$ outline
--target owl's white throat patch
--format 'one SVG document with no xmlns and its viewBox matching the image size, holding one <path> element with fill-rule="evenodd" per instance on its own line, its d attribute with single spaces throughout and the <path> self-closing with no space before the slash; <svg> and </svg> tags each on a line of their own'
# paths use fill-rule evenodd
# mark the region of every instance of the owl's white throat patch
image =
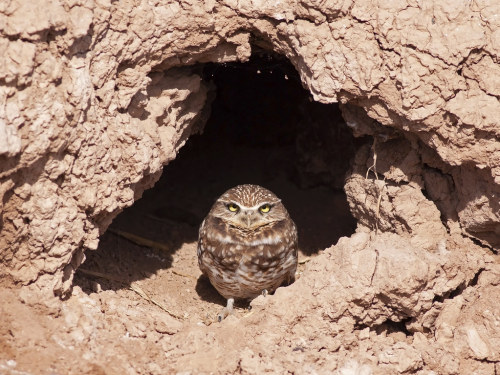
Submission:
<svg viewBox="0 0 500 375">
<path fill-rule="evenodd" d="M 259 238 L 261 239 L 256 239 L 247 243 L 247 245 L 253 246 L 264 245 L 272 245 L 277 244 L 282 242 L 280 236 L 267 236 L 269 237 Z"/>
<path fill-rule="evenodd" d="M 248 246 L 271 245 L 278 244 L 282 242 L 280 236 L 270 236 L 253 240 L 253 241 L 244 242 L 238 241 L 233 238 L 229 235 L 222 235 L 218 234 L 215 239 L 220 242 L 226 244 L 236 244 Z"/>
<path fill-rule="evenodd" d="M 226 244 L 232 243 L 236 243 L 233 238 L 229 235 L 223 235 L 217 234 L 215 239 L 220 242 Z"/>
</svg>

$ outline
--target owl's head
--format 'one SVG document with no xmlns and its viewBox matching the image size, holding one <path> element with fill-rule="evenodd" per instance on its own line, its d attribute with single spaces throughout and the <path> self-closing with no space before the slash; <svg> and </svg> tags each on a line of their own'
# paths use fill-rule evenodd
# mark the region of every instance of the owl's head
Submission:
<svg viewBox="0 0 500 375">
<path fill-rule="evenodd" d="M 262 187 L 255 185 L 245 184 L 247 185 L 239 185 L 227 191 L 216 201 L 211 210 L 212 215 L 235 227 L 247 230 L 253 230 L 266 225 L 288 219 L 289 215 L 281 201 L 274 193 Z"/>
</svg>

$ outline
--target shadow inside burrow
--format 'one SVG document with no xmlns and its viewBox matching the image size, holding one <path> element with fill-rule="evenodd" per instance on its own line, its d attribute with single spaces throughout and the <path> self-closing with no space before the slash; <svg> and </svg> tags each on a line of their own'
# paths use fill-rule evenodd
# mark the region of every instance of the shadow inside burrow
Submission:
<svg viewBox="0 0 500 375">
<path fill-rule="evenodd" d="M 258 184 L 273 191 L 283 202 L 298 227 L 300 252 L 308 257 L 336 243 L 341 236 L 352 235 L 357 223 L 350 213 L 343 187 L 344 177 L 355 151 L 364 140 L 355 140 L 342 118 L 338 105 L 313 102 L 309 92 L 302 87 L 298 74 L 288 60 L 277 55 L 260 54 L 252 57 L 248 63 L 206 64 L 199 71 L 205 81 L 212 81 L 216 88 L 216 95 L 211 107 L 211 113 L 202 134 L 192 135 L 174 160 L 165 167 L 161 178 L 152 189 L 144 192 L 143 197 L 118 216 L 101 238 L 98 250 L 86 253 L 87 259 L 82 267 L 119 276 L 129 282 L 145 278 L 159 270 L 171 267 L 174 254 L 183 244 L 197 242 L 199 226 L 215 201 L 224 191 L 239 184 Z M 137 245 L 116 234 L 116 231 L 124 231 L 162 244 L 163 250 Z M 223 301 L 205 278 L 200 278 L 198 294 L 208 300 Z M 109 288 L 123 288 L 122 284 L 109 281 Z M 78 276 L 76 283 L 83 281 Z"/>
<path fill-rule="evenodd" d="M 226 305 L 227 301 L 222 295 L 220 295 L 210 282 L 208 278 L 203 274 L 199 276 L 196 282 L 195 290 L 199 297 L 204 301 L 219 305 L 224 306 Z M 241 301 L 235 301 L 240 304 L 241 304 Z M 248 305 L 248 303 L 245 304 Z"/>
</svg>

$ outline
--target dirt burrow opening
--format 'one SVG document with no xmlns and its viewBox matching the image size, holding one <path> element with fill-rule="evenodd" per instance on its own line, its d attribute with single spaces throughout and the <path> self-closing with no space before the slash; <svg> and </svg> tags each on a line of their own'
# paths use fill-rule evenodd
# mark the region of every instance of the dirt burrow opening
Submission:
<svg viewBox="0 0 500 375">
<path fill-rule="evenodd" d="M 113 222 L 106 233 L 101 236 L 98 250 L 86 252 L 86 260 L 77 273 L 74 283 L 88 293 L 104 290 L 127 289 L 134 281 L 140 281 L 148 294 L 152 293 L 170 307 L 169 311 L 195 322 L 203 321 L 210 324 L 223 300 L 200 273 L 196 258 L 196 244 L 199 225 L 217 197 L 230 187 L 245 183 L 259 184 L 275 192 L 283 201 L 297 225 L 299 232 L 300 259 L 299 274 L 304 270 L 306 263 L 320 251 L 336 243 L 340 237 L 353 234 L 357 224 L 350 212 L 343 186 L 347 172 L 357 149 L 368 142 L 368 138 L 355 138 L 343 119 L 338 105 L 314 102 L 308 91 L 303 88 L 296 70 L 287 59 L 278 55 L 261 51 L 245 63 L 205 64 L 193 68 L 211 88 L 207 104 L 210 114 L 203 128 L 190 138 L 174 160 L 164 168 L 161 179 L 129 208 L 123 211 Z"/>
</svg>

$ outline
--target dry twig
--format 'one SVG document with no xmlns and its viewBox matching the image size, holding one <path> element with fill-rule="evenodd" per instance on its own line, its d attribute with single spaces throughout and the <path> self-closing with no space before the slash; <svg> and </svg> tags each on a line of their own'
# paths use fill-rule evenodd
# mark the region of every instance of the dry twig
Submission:
<svg viewBox="0 0 500 375">
<path fill-rule="evenodd" d="M 77 271 L 88 275 L 98 277 L 117 282 L 124 284 L 129 284 L 127 281 L 111 275 L 95 271 L 93 271 L 81 268 L 78 268 Z"/>
<path fill-rule="evenodd" d="M 373 163 L 367 170 L 366 174 L 365 179 L 368 179 L 368 175 L 371 169 L 374 173 L 377 181 L 379 179 L 378 176 L 376 169 L 377 157 L 376 148 L 377 138 L 374 138 L 373 141 L 372 147 L 371 147 L 373 154 Z"/>
<path fill-rule="evenodd" d="M 376 219 L 375 223 L 376 229 L 376 234 L 378 234 L 378 223 L 380 219 L 380 207 L 382 198 L 382 194 L 384 189 L 386 186 L 386 177 L 384 177 L 382 186 L 380 189 L 377 201 L 376 212 Z"/>
<path fill-rule="evenodd" d="M 182 320 L 182 317 L 174 313 L 167 309 L 164 305 L 152 298 L 141 288 L 137 285 L 131 284 L 124 280 L 111 275 L 95 271 L 87 270 L 88 269 L 77 268 L 79 272 L 92 276 L 98 277 L 113 281 L 118 282 L 125 285 L 128 285 L 128 288 L 133 291 L 146 300 L 162 309 L 174 318 Z"/>
<path fill-rule="evenodd" d="M 312 259 L 309 257 L 305 257 L 303 258 L 298 260 L 298 264 L 304 264 L 310 261 Z"/>
<path fill-rule="evenodd" d="M 176 275 L 197 280 L 197 278 L 191 275 L 182 273 L 174 270 L 172 270 L 172 273 Z"/>
<path fill-rule="evenodd" d="M 122 237 L 138 245 L 153 248 L 159 249 L 165 251 L 170 251 L 170 248 L 165 244 L 154 241 L 128 232 L 115 229 L 108 229 L 110 232 Z"/>
<path fill-rule="evenodd" d="M 149 296 L 144 290 L 137 285 L 131 284 L 129 288 L 143 298 L 147 300 L 151 303 L 157 306 L 166 312 L 173 317 L 177 319 L 182 320 L 182 317 L 172 312 L 163 305 L 163 304 Z"/>
</svg>

